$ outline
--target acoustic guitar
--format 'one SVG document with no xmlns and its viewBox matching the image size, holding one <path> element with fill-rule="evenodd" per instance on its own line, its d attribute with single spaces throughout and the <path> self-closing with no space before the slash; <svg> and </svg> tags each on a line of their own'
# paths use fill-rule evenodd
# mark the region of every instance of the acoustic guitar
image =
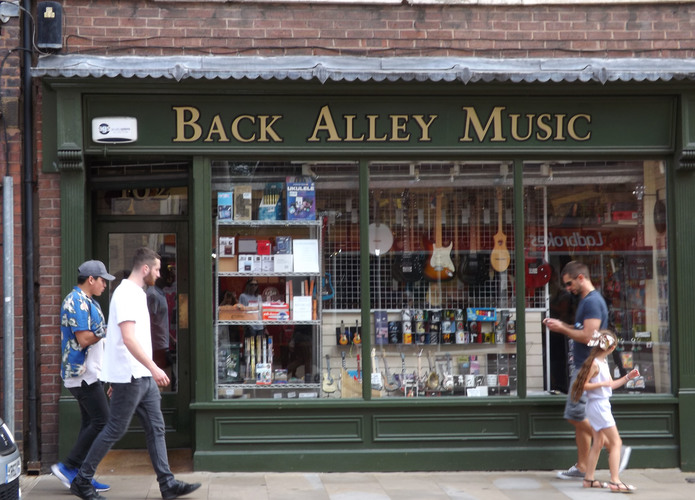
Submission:
<svg viewBox="0 0 695 500">
<path fill-rule="evenodd" d="M 494 244 L 490 259 L 492 268 L 496 271 L 501 273 L 507 270 L 511 260 L 510 253 L 506 245 L 507 238 L 503 231 L 503 223 L 502 214 L 503 210 L 502 193 L 501 188 L 497 188 L 497 201 L 498 223 L 498 232 L 493 236 Z"/>
<path fill-rule="evenodd" d="M 401 385 L 398 379 L 395 374 L 391 374 L 386 360 L 385 353 L 382 351 L 381 355 L 384 366 L 385 373 L 384 388 L 389 392 L 393 392 L 398 390 Z"/>
<path fill-rule="evenodd" d="M 451 241 L 447 247 L 443 247 L 442 236 L 442 200 L 444 195 L 440 192 L 436 196 L 435 221 L 435 241 L 432 242 L 426 239 L 424 243 L 430 255 L 425 267 L 424 273 L 427 280 L 435 282 L 446 281 L 453 279 L 455 275 L 455 266 L 451 258 L 451 254 L 453 243 Z"/>
</svg>

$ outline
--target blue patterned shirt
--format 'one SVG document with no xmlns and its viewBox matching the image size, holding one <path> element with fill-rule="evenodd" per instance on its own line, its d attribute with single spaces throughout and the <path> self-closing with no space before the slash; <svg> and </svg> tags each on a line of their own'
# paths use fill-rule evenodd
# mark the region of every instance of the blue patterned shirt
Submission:
<svg viewBox="0 0 695 500">
<path fill-rule="evenodd" d="M 78 342 L 74 332 L 85 331 L 90 331 L 99 338 L 104 338 L 106 333 L 104 315 L 98 302 L 91 298 L 76 285 L 64 300 L 61 309 L 61 376 L 63 380 L 72 377 L 83 375 L 86 369 L 85 362 L 88 348 L 82 348 Z"/>
</svg>

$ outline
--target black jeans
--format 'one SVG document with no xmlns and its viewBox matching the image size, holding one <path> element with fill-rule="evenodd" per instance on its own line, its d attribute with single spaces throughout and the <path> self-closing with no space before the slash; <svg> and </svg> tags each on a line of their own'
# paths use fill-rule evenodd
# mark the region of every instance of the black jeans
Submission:
<svg viewBox="0 0 695 500">
<path fill-rule="evenodd" d="M 99 381 L 89 385 L 83 381 L 80 387 L 68 388 L 70 392 L 75 398 L 79 405 L 81 416 L 81 427 L 76 441 L 64 462 L 66 466 L 79 469 L 83 462 L 93 441 L 107 422 L 110 412 L 108 400 L 104 391 L 103 383 Z"/>
</svg>

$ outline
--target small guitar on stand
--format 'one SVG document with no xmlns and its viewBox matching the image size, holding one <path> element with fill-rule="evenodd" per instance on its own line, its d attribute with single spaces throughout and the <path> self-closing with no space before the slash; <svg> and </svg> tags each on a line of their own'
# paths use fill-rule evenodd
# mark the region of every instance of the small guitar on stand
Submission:
<svg viewBox="0 0 695 500">
<path fill-rule="evenodd" d="M 371 382 L 371 386 L 373 390 L 380 391 L 384 388 L 383 378 L 381 373 L 378 368 L 376 356 L 375 352 L 375 348 L 372 348 L 371 355 L 372 367 Z"/>
<path fill-rule="evenodd" d="M 325 372 L 323 377 L 322 388 L 323 392 L 328 394 L 332 393 L 336 391 L 338 385 L 336 381 L 332 376 L 330 366 L 330 358 L 329 354 L 326 354 L 326 367 Z"/>
<path fill-rule="evenodd" d="M 396 391 L 400 388 L 401 384 L 396 376 L 391 374 L 386 360 L 385 353 L 382 351 L 381 355 L 384 366 L 385 374 L 384 387 L 387 392 L 392 392 Z"/>
</svg>

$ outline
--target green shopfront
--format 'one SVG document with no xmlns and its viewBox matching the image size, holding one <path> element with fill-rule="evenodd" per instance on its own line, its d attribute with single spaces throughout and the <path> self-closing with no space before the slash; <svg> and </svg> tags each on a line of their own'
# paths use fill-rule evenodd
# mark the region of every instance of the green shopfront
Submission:
<svg viewBox="0 0 695 500">
<path fill-rule="evenodd" d="M 370 78 L 171 79 L 151 77 L 136 80 L 53 73 L 39 63 L 34 76 L 42 78 L 44 171 L 60 174 L 63 289 L 69 289 L 73 270 L 87 254 L 106 261 L 112 274 L 126 270 L 132 248 L 147 244 L 162 254 L 170 331 L 166 367 L 174 377 L 162 394 L 170 446 L 192 448 L 195 470 L 364 471 L 561 468 L 576 459 L 572 427 L 561 418 L 568 385 L 566 338 L 543 329 L 542 319 L 551 315 L 572 323 L 577 303 L 561 282 L 559 271 L 572 259 L 588 264 L 592 280 L 605 299 L 620 345 L 609 365 L 615 377 L 637 367 L 642 376 L 614 393 L 613 408 L 623 440 L 633 447 L 632 466 L 694 468 L 695 443 L 686 426 L 695 418 L 695 348 L 689 326 L 694 322 L 691 249 L 695 243 L 689 215 L 695 210 L 693 167 L 695 99 L 685 86 L 668 81 L 599 83 L 566 77 L 561 81 L 488 79 Z M 66 422 L 76 409 L 67 395 L 60 400 L 61 449 L 71 442 Z M 142 447 L 136 423 L 122 446 Z"/>
</svg>

